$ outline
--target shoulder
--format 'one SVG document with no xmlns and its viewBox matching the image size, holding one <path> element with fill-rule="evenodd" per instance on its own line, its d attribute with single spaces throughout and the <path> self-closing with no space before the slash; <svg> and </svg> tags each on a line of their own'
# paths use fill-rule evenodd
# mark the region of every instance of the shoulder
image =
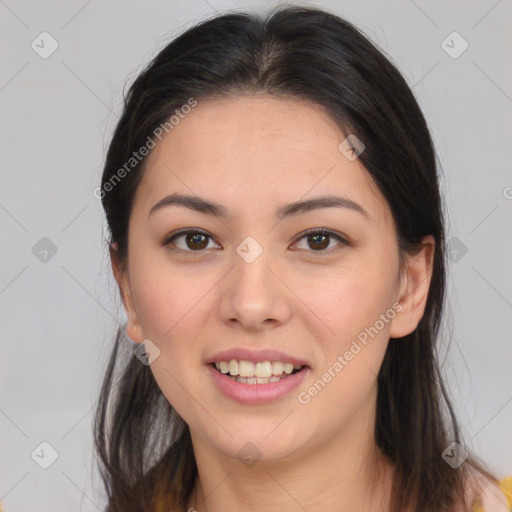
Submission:
<svg viewBox="0 0 512 512">
<path fill-rule="evenodd" d="M 506 477 L 495 483 L 489 480 L 480 480 L 477 485 L 471 486 L 471 512 L 510 512 L 512 509 L 512 475 Z"/>
</svg>

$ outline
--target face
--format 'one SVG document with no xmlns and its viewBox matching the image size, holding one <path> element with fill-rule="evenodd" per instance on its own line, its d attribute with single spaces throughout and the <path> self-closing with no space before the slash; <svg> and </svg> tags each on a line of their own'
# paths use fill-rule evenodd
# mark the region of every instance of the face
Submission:
<svg viewBox="0 0 512 512">
<path fill-rule="evenodd" d="M 150 366 L 161 391 L 189 426 L 194 442 L 229 457 L 238 457 L 239 450 L 249 442 L 259 450 L 265 460 L 305 453 L 328 441 L 334 442 L 345 431 L 372 432 L 377 375 L 390 338 L 404 336 L 415 328 L 424 310 L 432 252 L 427 249 L 408 262 L 407 270 L 401 269 L 395 228 L 389 206 L 358 159 L 349 158 L 337 148 L 346 137 L 322 107 L 299 100 L 260 96 L 242 96 L 233 98 L 202 101 L 165 136 L 148 157 L 144 176 L 135 196 L 129 224 L 128 267 L 122 274 L 114 267 L 128 315 L 127 333 L 136 343 L 148 339 L 161 351 Z M 278 382 L 252 384 L 234 381 L 209 363 L 235 360 L 227 366 L 234 372 L 238 371 L 280 373 Z M 172 202 L 152 208 L 172 193 L 194 197 L 222 207 L 214 214 L 205 207 L 200 211 Z M 342 198 L 337 205 L 287 209 L 291 203 L 316 200 L 325 196 Z M 278 362 L 302 365 L 301 371 L 288 375 Z M 235 353 L 217 356 L 232 348 Z"/>
</svg>

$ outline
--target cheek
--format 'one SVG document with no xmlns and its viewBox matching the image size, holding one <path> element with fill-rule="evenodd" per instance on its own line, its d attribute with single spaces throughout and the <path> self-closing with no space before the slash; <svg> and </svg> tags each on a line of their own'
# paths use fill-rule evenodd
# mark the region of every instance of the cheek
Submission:
<svg viewBox="0 0 512 512">
<path fill-rule="evenodd" d="M 376 392 L 376 381 L 388 344 L 391 321 L 395 314 L 391 307 L 393 302 L 393 281 L 389 279 L 390 273 L 377 272 L 377 264 L 372 272 L 367 266 L 362 273 L 351 272 L 343 278 L 340 277 L 324 289 L 324 293 L 316 295 L 317 307 L 320 302 L 323 309 L 318 308 L 318 315 L 325 313 L 326 322 L 333 331 L 318 344 L 320 365 L 315 369 L 314 379 L 308 384 L 312 387 L 300 389 L 304 394 L 300 397 L 309 402 L 304 409 L 313 424 L 316 417 L 322 417 L 322 429 L 336 431 L 340 422 L 344 422 L 354 415 L 358 409 L 371 406 Z"/>
<path fill-rule="evenodd" d="M 395 269 L 399 265 L 390 254 L 388 258 L 360 259 L 358 263 L 342 274 L 333 277 L 316 296 L 318 309 L 315 309 L 332 331 L 321 341 L 321 364 L 317 370 L 316 378 L 320 377 L 319 387 L 322 388 L 322 382 L 329 382 L 315 401 L 319 411 L 333 403 L 338 403 L 341 409 L 333 412 L 333 420 L 365 404 L 375 391 L 376 381 L 388 344 L 391 321 L 396 313 L 392 306 L 394 299 Z"/>
<path fill-rule="evenodd" d="M 152 362 L 150 367 L 158 386 L 168 401 L 186 421 L 190 420 L 190 396 L 199 396 L 194 379 L 192 379 L 190 369 L 200 365 L 201 339 L 197 332 L 204 332 L 203 326 L 204 320 L 208 316 L 203 314 L 207 303 L 205 292 L 200 286 L 204 285 L 193 279 L 169 273 L 169 269 L 153 267 L 150 272 L 136 276 L 132 281 L 137 313 L 144 337 L 150 339 L 160 350 L 159 356 Z"/>
<path fill-rule="evenodd" d="M 169 339 L 175 338 L 178 331 L 183 331 L 188 322 L 192 322 L 192 316 L 196 324 L 196 329 L 200 326 L 199 315 L 207 301 L 205 294 L 208 289 L 208 283 L 204 280 L 174 268 L 163 258 L 145 262 L 141 259 L 131 273 L 132 287 L 137 315 L 145 337 L 152 339 L 152 337 L 164 343 Z"/>
<path fill-rule="evenodd" d="M 353 339 L 366 328 L 373 326 L 383 313 L 387 311 L 393 302 L 394 283 L 391 277 L 393 272 L 376 263 L 373 268 L 369 265 L 362 265 L 338 275 L 334 273 L 327 278 L 316 282 L 314 287 L 309 285 L 302 293 L 307 299 L 306 303 L 324 325 L 328 327 L 325 339 L 343 343 Z"/>
</svg>

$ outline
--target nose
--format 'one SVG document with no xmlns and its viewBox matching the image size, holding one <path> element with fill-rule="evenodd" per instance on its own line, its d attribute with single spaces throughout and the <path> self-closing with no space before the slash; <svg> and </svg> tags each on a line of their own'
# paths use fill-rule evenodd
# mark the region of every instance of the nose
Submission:
<svg viewBox="0 0 512 512">
<path fill-rule="evenodd" d="M 271 256 L 269 250 L 259 249 L 250 243 L 245 246 L 241 244 L 233 258 L 233 266 L 224 280 L 221 287 L 220 314 L 222 321 L 248 331 L 260 331 L 279 326 L 287 322 L 290 318 L 292 294 L 285 284 L 287 279 L 278 269 L 277 263 Z"/>
</svg>

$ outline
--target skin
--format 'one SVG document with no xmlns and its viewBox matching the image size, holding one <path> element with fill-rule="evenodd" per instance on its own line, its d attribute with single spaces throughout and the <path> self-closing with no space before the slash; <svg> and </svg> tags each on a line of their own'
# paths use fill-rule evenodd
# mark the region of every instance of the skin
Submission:
<svg viewBox="0 0 512 512">
<path fill-rule="evenodd" d="M 426 236 L 420 253 L 406 256 L 406 265 L 400 266 L 395 227 L 389 206 L 358 159 L 350 161 L 337 148 L 346 137 L 322 107 L 301 100 L 249 95 L 202 101 L 166 135 L 149 156 L 144 177 L 137 191 L 129 223 L 128 268 L 121 268 L 113 250 L 112 264 L 128 316 L 127 333 L 135 343 L 148 338 L 162 351 L 150 367 L 165 396 L 189 426 L 199 475 L 187 508 L 194 507 L 200 512 L 330 510 L 385 510 L 388 504 L 391 470 L 373 441 L 377 391 L 376 378 L 388 344 L 414 331 L 424 312 L 432 268 L 434 238 Z M 213 384 L 204 362 L 216 352 L 233 347 L 274 348 L 308 361 L 310 370 L 300 387 L 272 404 L 243 405 L 226 398 Z M 348 348 L 359 333 L 372 325 L 397 302 L 402 308 L 307 405 L 297 400 L 298 391 L 307 391 Z M 359 203 L 368 213 L 368 217 L 347 208 L 324 208 L 277 221 L 273 210 L 284 204 L 330 194 L 341 195 Z M 230 214 L 225 220 L 173 205 L 147 216 L 153 204 L 173 192 L 195 195 L 222 204 Z M 166 247 L 161 244 L 171 233 L 183 228 L 199 228 L 211 236 L 199 257 L 191 253 L 198 247 L 182 236 Z M 346 237 L 348 246 L 331 237 L 323 253 L 300 232 L 313 228 L 326 228 Z M 263 247 L 263 253 L 249 265 L 235 249 L 249 235 Z M 246 468 L 236 454 L 249 441 L 263 454 L 257 464 Z"/>
</svg>

